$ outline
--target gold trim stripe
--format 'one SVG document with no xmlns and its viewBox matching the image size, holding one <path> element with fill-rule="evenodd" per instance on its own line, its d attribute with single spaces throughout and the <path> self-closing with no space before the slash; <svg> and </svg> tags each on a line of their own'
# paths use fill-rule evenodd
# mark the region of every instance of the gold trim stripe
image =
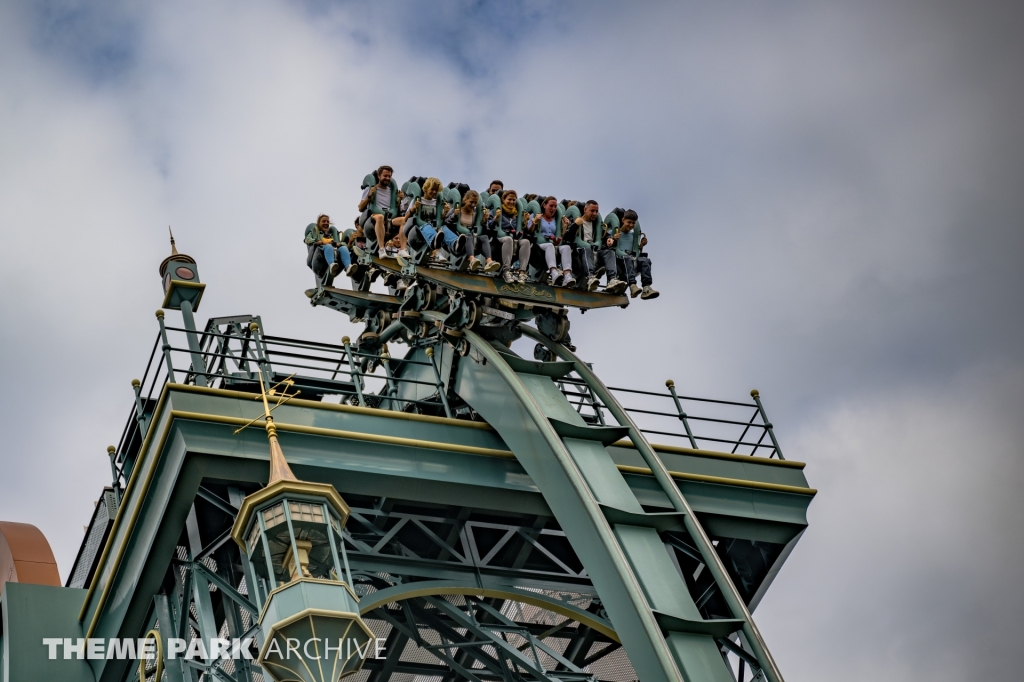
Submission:
<svg viewBox="0 0 1024 682">
<path fill-rule="evenodd" d="M 817 490 L 812 488 L 731 478 L 674 471 L 669 471 L 670 476 L 676 479 L 689 481 L 734 486 L 813 496 L 817 494 Z M 653 475 L 649 468 L 624 465 L 616 465 L 619 470 L 625 473 L 648 475 Z"/>
<path fill-rule="evenodd" d="M 440 442 L 364 433 L 274 422 L 279 431 L 284 431 L 365 441 L 412 447 L 418 447 L 509 459 L 514 459 L 515 455 L 511 451 L 460 445 Z M 674 471 L 669 471 L 672 477 L 682 480 L 745 487 L 797 494 L 813 495 L 817 493 L 816 489 L 788 485 Z M 172 417 L 200 421 L 206 421 L 236 425 L 247 424 L 248 420 L 240 418 L 172 410 Z M 617 464 L 618 469 L 626 473 L 653 475 L 649 468 Z M 255 426 L 264 422 L 255 422 Z"/>
<path fill-rule="evenodd" d="M 385 600 L 373 598 L 377 593 L 372 593 L 365 596 L 366 604 L 360 604 L 360 615 L 367 614 L 387 603 L 425 596 L 464 595 L 503 599 L 525 603 L 571 618 L 600 632 L 617 642 L 620 641 L 616 631 L 596 619 L 587 618 L 588 613 L 560 607 L 556 600 L 543 598 L 525 591 L 521 592 L 515 589 L 488 588 L 464 586 L 439 586 L 435 584 L 421 589 L 411 589 L 398 595 L 393 595 Z"/>
<path fill-rule="evenodd" d="M 283 431 L 380 443 L 399 446 L 423 448 L 502 458 L 515 458 L 512 451 L 402 437 L 292 424 L 283 423 L 275 420 L 274 424 L 278 431 Z M 257 427 L 265 427 L 265 420 L 253 421 L 242 418 L 185 411 L 171 410 L 172 418 L 238 425 L 250 424 Z"/>
<path fill-rule="evenodd" d="M 492 427 L 487 423 L 399 412 L 375 408 L 327 403 L 296 398 L 288 401 L 289 405 L 343 412 L 389 418 L 440 424 L 493 431 Z M 259 394 L 233 390 L 181 384 L 173 384 L 172 389 L 176 391 L 210 394 L 249 400 L 260 400 Z"/>
<path fill-rule="evenodd" d="M 801 469 L 805 468 L 805 463 L 791 460 L 781 460 L 749 455 L 743 455 L 668 445 L 651 444 L 651 447 L 656 451 L 710 458 L 722 459 L 764 465 Z M 636 449 L 635 445 L 629 440 L 623 439 L 610 444 L 614 447 Z"/>
<path fill-rule="evenodd" d="M 133 484 L 137 481 L 143 466 L 143 458 L 147 452 L 155 431 L 152 427 L 156 424 L 155 419 L 150 425 L 151 427 L 139 450 L 139 455 L 128 482 L 117 513 L 99 561 L 79 615 L 79 622 L 83 620 L 89 604 L 104 567 L 111 546 L 116 533 L 119 529 L 125 506 L 123 502 L 128 500 L 133 489 Z M 173 415 L 169 415 L 167 422 L 162 431 L 154 460 L 147 473 L 140 496 L 134 508 L 129 524 L 130 528 L 134 526 L 150 485 L 173 420 Z M 102 592 L 86 635 L 86 639 L 92 636 L 101 610 L 107 598 L 114 576 L 113 571 Z M 160 413 L 168 392 L 166 383 L 153 414 L 154 420 Z M 128 542 L 123 542 L 114 561 L 114 572 L 120 563 Z"/>
<path fill-rule="evenodd" d="M 278 430 L 411 447 L 418 447 L 509 459 L 516 458 L 512 451 L 453 444 L 399 437 L 289 424 L 275 422 Z M 129 526 L 134 526 L 156 469 L 167 437 L 175 418 L 238 425 L 249 423 L 246 419 L 200 413 L 172 410 L 166 425 L 162 430 L 154 461 L 147 471 L 139 501 L 133 508 Z M 813 496 L 817 494 L 817 489 L 787 485 L 673 471 L 668 472 L 675 479 Z M 383 410 L 326 404 L 309 401 L 294 400 L 290 403 L 307 403 L 313 406 L 372 413 L 376 415 L 420 420 L 490 429 L 488 425 L 421 415 L 412 415 Z M 126 505 L 122 504 L 118 510 L 79 615 L 79 621 L 83 620 L 96 587 L 100 579 L 115 536 L 120 527 Z M 802 468 L 804 463 L 776 460 L 670 446 L 654 446 L 656 450 L 782 465 Z M 253 395 L 241 392 L 168 383 L 164 386 L 153 416 L 159 416 L 169 390 L 182 390 L 249 398 Z M 86 635 L 91 638 L 115 577 L 111 572 L 111 578 L 104 587 Z M 123 500 L 128 500 L 138 479 L 144 462 L 140 459 L 136 464 L 127 484 Z M 651 469 L 626 465 L 616 465 L 619 470 L 625 473 L 653 475 Z M 151 428 L 139 450 L 140 458 L 145 456 L 154 434 Z M 120 563 L 127 545 L 126 541 L 121 545 L 114 560 L 115 568 Z M 619 441 L 613 445 L 621 447 L 634 447 L 629 441 Z"/>
</svg>

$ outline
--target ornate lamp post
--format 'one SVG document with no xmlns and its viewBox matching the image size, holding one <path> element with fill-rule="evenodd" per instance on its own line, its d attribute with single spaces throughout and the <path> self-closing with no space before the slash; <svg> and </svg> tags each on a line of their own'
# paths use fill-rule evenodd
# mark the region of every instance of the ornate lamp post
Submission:
<svg viewBox="0 0 1024 682">
<path fill-rule="evenodd" d="M 358 600 L 353 590 L 341 533 L 351 510 L 332 485 L 299 481 L 292 473 L 280 446 L 261 374 L 260 379 L 267 435 L 270 443 L 270 480 L 266 488 L 245 497 L 231 534 L 249 562 L 256 581 L 252 588 L 262 608 L 259 620 L 264 635 L 257 663 L 277 682 L 332 682 L 361 669 L 374 636 L 359 615 Z"/>
</svg>

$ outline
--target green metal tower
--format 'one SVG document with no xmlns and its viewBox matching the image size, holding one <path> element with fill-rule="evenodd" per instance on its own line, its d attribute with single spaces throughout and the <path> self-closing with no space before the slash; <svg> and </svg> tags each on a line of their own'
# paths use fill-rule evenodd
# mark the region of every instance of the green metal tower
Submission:
<svg viewBox="0 0 1024 682">
<path fill-rule="evenodd" d="M 609 388 L 568 346 L 568 310 L 624 306 L 626 297 L 497 279 L 361 254 L 356 289 L 335 289 L 322 280 L 306 294 L 312 304 L 338 311 L 366 327 L 356 342 L 327 343 L 270 335 L 257 315 L 211 318 L 200 330 L 192 317 L 203 291 L 194 260 L 175 251 L 160 267 L 165 295 L 155 342 L 119 443 L 108 450 L 112 473 L 65 586 L 8 581 L 0 591 L 2 682 L 67 681 L 331 680 L 390 681 L 433 680 L 715 682 L 783 679 L 751 615 L 807 525 L 805 512 L 813 496 L 800 463 L 785 460 L 756 390 L 751 401 L 708 400 L 680 395 L 670 380 L 666 392 Z M 155 653 L 150 659 L 78 655 L 77 640 L 111 649 L 111 641 L 131 640 Z M 518 338 L 533 344 L 532 358 L 510 349 Z M 375 277 L 383 277 L 391 294 L 366 291 Z M 52 659 L 43 638 L 62 639 Z M 313 637 L 331 646 L 288 646 Z M 181 311 L 180 326 L 165 318 L 164 309 Z M 234 641 L 234 650 L 215 651 L 219 640 Z"/>
</svg>

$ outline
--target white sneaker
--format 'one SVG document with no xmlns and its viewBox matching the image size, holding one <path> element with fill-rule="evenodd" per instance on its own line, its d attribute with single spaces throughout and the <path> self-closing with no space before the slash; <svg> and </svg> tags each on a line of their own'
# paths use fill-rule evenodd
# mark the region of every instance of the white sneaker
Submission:
<svg viewBox="0 0 1024 682">
<path fill-rule="evenodd" d="M 411 256 L 407 249 L 403 248 L 396 252 L 398 256 L 404 259 L 411 259 Z"/>
<path fill-rule="evenodd" d="M 587 283 L 586 289 L 591 292 L 598 290 L 600 284 L 599 279 L 595 276 L 592 275 L 587 278 L 586 285 Z"/>
<path fill-rule="evenodd" d="M 483 267 L 481 261 L 474 256 L 469 259 L 469 264 L 468 269 L 471 273 L 479 270 Z"/>
<path fill-rule="evenodd" d="M 627 283 L 616 278 L 614 278 L 608 282 L 605 288 L 605 292 L 611 294 L 621 294 L 625 290 L 627 285 Z"/>
<path fill-rule="evenodd" d="M 378 256 L 380 259 L 384 259 L 388 257 L 386 251 L 383 247 L 378 250 Z"/>
<path fill-rule="evenodd" d="M 645 286 L 641 295 L 641 299 L 646 300 L 656 298 L 661 294 L 650 286 Z"/>
</svg>

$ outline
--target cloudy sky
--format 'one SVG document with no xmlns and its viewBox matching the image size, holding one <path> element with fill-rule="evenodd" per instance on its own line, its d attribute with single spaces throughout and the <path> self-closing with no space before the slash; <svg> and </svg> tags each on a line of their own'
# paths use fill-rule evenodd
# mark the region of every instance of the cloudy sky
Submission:
<svg viewBox="0 0 1024 682">
<path fill-rule="evenodd" d="M 759 387 L 788 458 L 806 461 L 808 481 L 821 491 L 810 508 L 810 527 L 755 615 L 788 681 L 1011 679 L 1017 677 L 1023 591 L 1024 323 L 1024 13 L 1018 3 L 913 1 L 600 3 L 492 2 L 381 3 L 169 0 L 159 3 L 10 0 L 0 5 L 0 366 L 4 443 L 0 451 L 0 519 L 35 523 L 46 533 L 66 577 L 100 488 L 109 478 L 104 447 L 117 439 L 131 405 L 130 379 L 141 374 L 154 336 L 168 223 L 208 284 L 201 315 L 260 313 L 270 333 L 330 341 L 354 330 L 337 315 L 307 306 L 302 228 L 322 211 L 347 225 L 354 213 L 361 176 L 382 162 L 396 166 L 398 177 L 434 175 L 479 186 L 498 176 L 510 187 L 637 208 L 652 241 L 660 300 L 572 319 L 580 351 L 609 383 L 654 389 L 670 376 L 685 393 L 735 399 Z"/>
</svg>

